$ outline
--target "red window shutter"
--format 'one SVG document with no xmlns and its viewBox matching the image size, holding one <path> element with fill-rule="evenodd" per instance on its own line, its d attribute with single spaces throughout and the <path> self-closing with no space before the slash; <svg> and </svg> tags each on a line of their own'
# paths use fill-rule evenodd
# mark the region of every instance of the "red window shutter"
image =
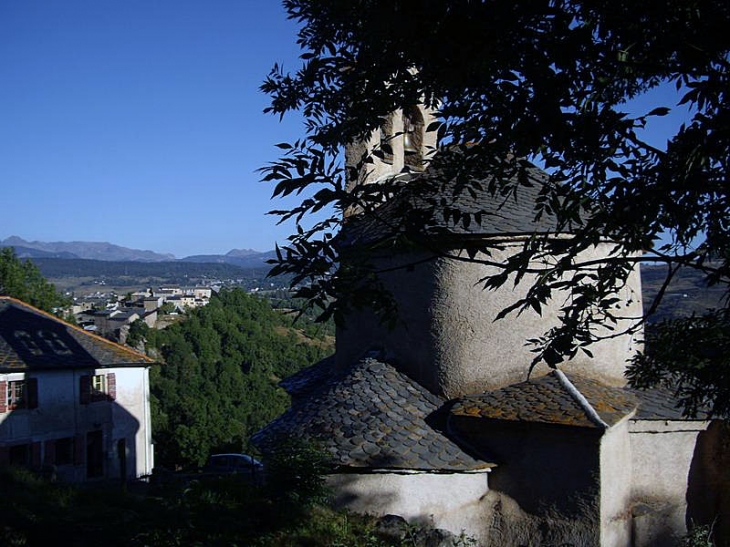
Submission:
<svg viewBox="0 0 730 547">
<path fill-rule="evenodd" d="M 90 403 L 91 397 L 91 375 L 84 375 L 80 377 L 80 404 L 86 405 Z"/>
<path fill-rule="evenodd" d="M 55 446 L 56 440 L 47 440 L 44 444 L 44 465 L 51 465 L 55 464 Z"/>
<path fill-rule="evenodd" d="M 0 382 L 0 413 L 7 412 L 7 382 Z"/>
<path fill-rule="evenodd" d="M 107 378 L 108 399 L 112 401 L 116 400 L 116 380 L 115 373 L 108 373 Z"/>
<path fill-rule="evenodd" d="M 26 386 L 27 408 L 32 409 L 38 408 L 38 378 L 28 378 L 26 381 Z"/>
<path fill-rule="evenodd" d="M 74 439 L 74 465 L 79 465 L 85 463 L 85 447 L 86 449 L 85 439 L 84 435 L 77 435 Z"/>
<path fill-rule="evenodd" d="M 41 466 L 41 442 L 35 442 L 31 444 L 31 461 L 33 467 L 38 468 Z"/>
</svg>

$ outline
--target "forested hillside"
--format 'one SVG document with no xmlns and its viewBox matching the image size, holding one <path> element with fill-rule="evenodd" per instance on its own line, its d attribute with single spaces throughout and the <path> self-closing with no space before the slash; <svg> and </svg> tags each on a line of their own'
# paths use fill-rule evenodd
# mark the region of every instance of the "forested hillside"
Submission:
<svg viewBox="0 0 730 547">
<path fill-rule="evenodd" d="M 148 352 L 157 353 L 162 364 L 153 368 L 151 375 L 154 437 L 157 464 L 168 467 L 201 465 L 209 454 L 214 452 L 246 450 L 249 436 L 285 410 L 289 403 L 288 395 L 277 385 L 279 380 L 320 359 L 331 352 L 331 344 L 310 337 L 291 328 L 291 317 L 272 310 L 268 302 L 236 289 L 222 292 L 205 307 L 192 311 L 188 319 L 161 331 L 145 331 L 134 336 L 146 338 Z"/>
<path fill-rule="evenodd" d="M 110 261 L 83 259 L 40 258 L 31 259 L 46 277 L 51 278 L 76 277 L 106 277 L 110 278 L 143 277 L 184 280 L 189 277 L 216 277 L 229 278 L 244 277 L 245 273 L 240 267 L 229 264 L 220 264 L 184 262 L 178 261 L 156 262 Z M 262 266 L 263 274 L 269 269 Z"/>
</svg>

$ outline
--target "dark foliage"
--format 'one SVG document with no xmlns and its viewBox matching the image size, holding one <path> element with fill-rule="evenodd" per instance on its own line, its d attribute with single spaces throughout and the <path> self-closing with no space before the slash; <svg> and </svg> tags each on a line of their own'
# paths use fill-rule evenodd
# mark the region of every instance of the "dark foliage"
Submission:
<svg viewBox="0 0 730 547">
<path fill-rule="evenodd" d="M 113 278 L 136 277 L 152 277 L 183 280 L 192 277 L 234 278 L 245 276 L 244 270 L 237 266 L 228 264 L 195 263 L 178 261 L 172 262 L 138 262 L 134 261 L 122 262 L 80 259 L 44 258 L 34 258 L 33 261 L 45 276 L 53 278 L 72 277 L 104 277 Z M 255 273 L 261 278 L 267 273 L 267 269 L 263 268 Z"/>
<path fill-rule="evenodd" d="M 313 547 L 344 545 L 356 547 L 384 547 L 393 543 L 376 541 L 374 537 L 374 519 L 335 512 L 319 505 L 302 506 L 274 501 L 267 489 L 251 484 L 239 477 L 210 478 L 175 484 L 130 485 L 129 489 L 121 489 L 118 484 L 98 484 L 81 488 L 65 485 L 51 484 L 25 471 L 16 469 L 0 469 L 0 493 L 6 501 L 0 514 L 0 545 L 36 547 L 51 545 L 62 547 L 175 547 L 180 546 L 223 547 L 251 545 L 276 547 L 306 545 Z"/>
<path fill-rule="evenodd" d="M 285 392 L 277 386 L 279 380 L 324 357 L 329 348 L 319 342 L 310 340 L 291 329 L 291 319 L 272 310 L 268 302 L 235 289 L 223 291 L 212 299 L 207 306 L 191 311 L 186 319 L 161 331 L 147 331 L 146 338 L 148 351 L 155 348 L 165 363 L 153 369 L 151 377 L 153 412 L 153 426 L 157 463 L 170 468 L 201 466 L 210 453 L 248 451 L 248 437 L 287 409 L 289 400 Z"/>
<path fill-rule="evenodd" d="M 37 267 L 32 262 L 19 260 L 11 247 L 0 248 L 0 295 L 11 296 L 36 307 L 48 311 L 52 311 L 57 308 L 69 305 L 68 300 L 58 293 L 55 287 L 45 279 Z"/>
<path fill-rule="evenodd" d="M 420 102 L 438 110 L 438 121 L 428 129 L 439 132 L 441 153 L 430 160 L 444 176 L 431 184 L 456 183 L 454 192 L 471 192 L 479 179 L 496 200 L 518 199 L 530 181 L 526 175 L 534 163 L 543 166 L 550 177 L 534 207 L 535 218 L 550 218 L 555 231 L 573 235 L 559 241 L 538 232 L 527 237 L 521 250 L 500 266 L 501 272 L 483 281 L 490 290 L 516 279 L 532 279 L 530 290 L 510 310 L 538 310 L 560 291 L 566 302 L 560 314 L 561 324 L 536 340 L 536 358 L 554 366 L 597 340 L 597 326 L 612 324 L 621 313 L 614 295 L 638 260 L 666 264 L 669 281 L 678 267 L 694 268 L 726 294 L 730 280 L 730 180 L 730 59 L 730 5 L 726 2 L 672 0 L 658 4 L 630 0 L 594 1 L 435 0 L 426 2 L 367 0 L 285 0 L 286 10 L 300 24 L 301 68 L 291 75 L 276 65 L 261 88 L 272 97 L 268 111 L 281 116 L 298 109 L 306 116 L 306 133 L 298 142 L 279 144 L 284 156 L 264 169 L 264 180 L 275 183 L 274 196 L 301 195 L 294 208 L 273 212 L 297 224 L 288 244 L 279 250 L 274 273 L 292 273 L 295 283 L 306 282 L 298 294 L 338 319 L 349 306 L 378 300 L 385 315 L 393 313 L 384 298 L 372 298 L 380 288 L 366 247 L 358 249 L 357 260 L 340 268 L 336 235 L 343 223 L 341 212 L 356 210 L 372 215 L 384 200 L 393 200 L 407 187 L 395 180 L 351 185 L 371 160 L 366 154 L 357 165 L 343 166 L 339 154 L 343 146 L 372 134 L 391 112 Z M 402 243 L 445 254 L 419 235 L 425 219 L 404 207 L 402 216 L 379 220 Z M 674 108 L 689 108 L 691 115 L 661 149 L 644 142 L 641 129 Z M 673 381 L 680 389 L 695 382 L 696 362 L 679 361 L 679 354 L 662 353 L 652 359 L 670 375 L 647 369 L 645 379 Z M 625 102 L 659 85 L 676 87 L 678 104 L 658 104 L 637 115 L 627 115 Z M 485 211 L 453 212 L 434 202 L 431 207 L 467 227 Z M 604 240 L 617 243 L 608 257 L 586 262 L 583 255 Z M 728 387 L 709 375 L 706 396 L 730 398 Z M 688 322 L 670 322 L 657 328 L 676 331 L 677 338 L 694 336 Z M 490 248 L 473 244 L 466 250 L 470 259 L 489 263 Z M 645 361 L 639 358 L 631 377 L 640 384 Z M 546 253 L 559 258 L 549 265 L 534 266 Z M 711 323 L 723 315 L 715 309 L 703 319 Z M 700 400 L 687 400 L 690 411 Z"/>
</svg>

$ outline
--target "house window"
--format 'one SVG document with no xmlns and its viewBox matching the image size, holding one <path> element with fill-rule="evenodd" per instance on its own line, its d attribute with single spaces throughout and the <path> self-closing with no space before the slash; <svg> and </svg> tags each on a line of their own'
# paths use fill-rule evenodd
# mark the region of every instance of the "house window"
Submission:
<svg viewBox="0 0 730 547">
<path fill-rule="evenodd" d="M 107 387 L 108 385 L 106 375 L 94 375 L 92 378 L 92 397 L 102 395 L 107 393 Z"/>
<path fill-rule="evenodd" d="M 26 407 L 26 398 L 25 394 L 26 390 L 26 382 L 23 380 L 19 381 L 10 381 L 7 386 L 6 403 L 6 407 L 8 410 L 12 410 Z"/>
<path fill-rule="evenodd" d="M 116 381 L 114 372 L 109 374 L 85 375 L 80 377 L 80 400 L 81 404 L 87 404 L 100 401 L 111 401 L 116 399 Z"/>
<path fill-rule="evenodd" d="M 63 340 L 59 337 L 57 333 L 46 330 L 39 330 L 38 333 L 39 338 L 43 340 L 53 353 L 60 355 L 71 355 L 72 352 Z"/>
<path fill-rule="evenodd" d="M 5 381 L 7 382 L 0 382 L 0 413 L 14 410 L 29 409 L 37 408 L 37 378 L 26 378 L 28 379 Z"/>
<path fill-rule="evenodd" d="M 14 336 L 20 344 L 24 350 L 28 352 L 34 356 L 39 356 L 43 354 L 43 352 L 31 335 L 26 331 L 18 330 L 14 332 Z"/>
</svg>

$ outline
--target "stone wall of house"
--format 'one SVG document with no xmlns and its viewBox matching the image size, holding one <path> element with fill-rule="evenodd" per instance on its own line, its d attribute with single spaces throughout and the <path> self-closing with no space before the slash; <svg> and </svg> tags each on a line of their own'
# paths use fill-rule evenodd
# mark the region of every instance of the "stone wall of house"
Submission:
<svg viewBox="0 0 730 547">
<path fill-rule="evenodd" d="M 467 439 L 470 446 L 498 465 L 490 473 L 490 490 L 499 492 L 515 501 L 525 512 L 537 515 L 551 512 L 571 516 L 581 515 L 588 508 L 597 507 L 600 502 L 600 466 L 602 430 L 532 422 L 513 422 L 452 416 L 449 421 L 449 432 L 455 439 Z"/>
<path fill-rule="evenodd" d="M 328 484 L 336 493 L 334 505 L 358 512 L 381 516 L 389 514 L 395 514 L 403 517 L 412 523 L 426 524 L 448 530 L 458 536 L 462 531 L 473 537 L 480 537 L 485 525 L 484 508 L 480 503 L 488 491 L 488 472 L 453 473 L 413 472 L 384 472 L 336 474 L 328 476 Z"/>
<path fill-rule="evenodd" d="M 129 478 L 135 478 L 151 474 L 154 466 L 154 459 L 150 410 L 149 403 L 150 393 L 148 369 L 136 368 L 119 368 L 113 369 L 116 373 L 117 383 L 117 398 L 112 408 L 112 420 L 114 425 L 113 436 L 113 456 L 109 458 L 110 476 L 121 476 L 119 465 L 123 461 L 118 451 L 123 448 L 118 441 L 124 439 L 125 458 L 127 467 L 125 475 Z"/>
<path fill-rule="evenodd" d="M 632 545 L 631 527 L 632 458 L 629 430 L 629 419 L 625 419 L 606 430 L 601 438 L 600 451 L 600 545 L 606 547 L 622 547 Z"/>
<path fill-rule="evenodd" d="M 108 478 L 121 478 L 120 463 L 124 461 L 126 465 L 125 477 L 131 479 L 152 473 L 153 463 L 149 406 L 149 370 L 144 366 L 126 368 L 59 370 L 40 371 L 32 375 L 38 381 L 38 406 L 34 409 L 13 410 L 0 414 L 0 446 L 35 445 L 38 453 L 34 457 L 39 465 L 48 461 L 49 444 L 62 439 L 73 439 L 74 447 L 73 461 L 56 465 L 58 478 L 70 482 L 86 480 L 86 455 L 85 451 L 86 435 L 91 432 L 101 432 L 103 447 L 103 475 Z M 114 374 L 116 389 L 116 400 L 91 402 L 87 404 L 80 404 L 80 376 L 94 374 Z M 3 382 L 24 379 L 24 373 L 1 375 Z M 125 450 L 124 459 L 119 452 L 121 448 Z"/>
<path fill-rule="evenodd" d="M 557 295 L 544 308 L 541 315 L 529 310 L 519 315 L 514 313 L 502 320 L 494 321 L 499 312 L 525 295 L 530 283 L 528 276 L 515 288 L 509 283 L 497 291 L 485 291 L 478 280 L 499 271 L 495 267 L 445 258 L 427 259 L 426 253 L 411 253 L 377 260 L 383 270 L 403 266 L 382 276 L 384 283 L 394 293 L 401 322 L 391 331 L 366 311 L 348 315 L 346 326 L 337 332 L 337 360 L 341 365 L 352 362 L 373 346 L 387 349 L 397 367 L 430 390 L 451 398 L 501 387 L 524 380 L 534 355 L 526 344 L 526 339 L 538 337 L 555 324 L 564 299 Z M 567 372 L 576 371 L 611 385 L 625 385 L 623 373 L 627 360 L 639 347 L 638 337 L 626 335 L 597 343 L 590 348 L 593 358 L 580 352 L 572 361 L 561 366 Z M 617 295 L 626 303 L 621 312 L 625 317 L 640 317 L 642 312 L 640 274 L 637 266 L 627 286 L 617 290 Z M 519 248 L 520 241 L 515 240 L 502 251 L 495 251 L 488 261 L 502 262 Z M 604 244 L 583 256 L 588 260 L 608 254 L 609 244 Z M 550 372 L 543 366 L 533 372 L 538 375 Z M 628 325 L 628 321 L 621 321 L 615 331 Z"/>
<path fill-rule="evenodd" d="M 632 461 L 632 491 L 634 547 L 656 547 L 670 543 L 686 533 L 688 521 L 700 524 L 710 524 L 727 514 L 727 490 L 730 480 L 727 475 L 727 467 L 721 467 L 723 461 L 728 464 L 727 445 L 723 448 L 721 429 L 719 422 L 711 427 L 710 422 L 694 421 L 635 420 L 631 423 L 630 434 Z M 722 501 L 723 495 L 725 499 L 724 508 Z"/>
</svg>

